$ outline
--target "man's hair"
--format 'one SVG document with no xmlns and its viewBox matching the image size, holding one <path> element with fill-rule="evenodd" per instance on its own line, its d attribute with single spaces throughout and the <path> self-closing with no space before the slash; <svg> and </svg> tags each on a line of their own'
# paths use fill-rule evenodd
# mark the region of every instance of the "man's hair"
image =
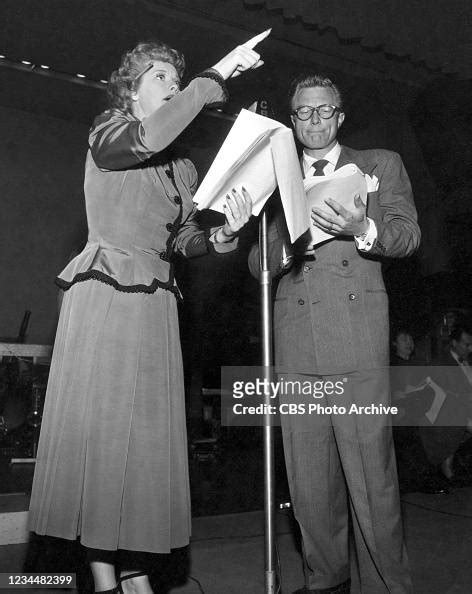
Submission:
<svg viewBox="0 0 472 594">
<path fill-rule="evenodd" d="M 183 54 L 164 43 L 159 41 L 149 41 L 140 43 L 122 56 L 120 67 L 112 73 L 108 82 L 107 92 L 110 107 L 119 109 L 127 112 L 131 111 L 131 95 L 136 89 L 136 78 L 146 67 L 151 61 L 160 61 L 172 64 L 175 68 L 180 78 L 182 78 L 185 67 L 185 62 Z"/>
<path fill-rule="evenodd" d="M 391 339 L 392 343 L 396 341 L 400 335 L 408 335 L 412 337 L 413 339 L 413 335 L 410 330 L 403 326 L 399 326 L 392 331 L 391 335 Z"/>
<path fill-rule="evenodd" d="M 343 102 L 341 93 L 337 85 L 329 78 L 323 75 L 314 73 L 302 73 L 293 79 L 290 84 L 288 94 L 288 98 L 289 110 L 292 111 L 292 101 L 295 95 L 300 89 L 305 88 L 319 87 L 330 88 L 333 92 L 335 96 L 335 101 L 338 107 L 342 110 L 343 106 Z"/>
<path fill-rule="evenodd" d="M 451 331 L 450 336 L 450 340 L 453 341 L 453 340 L 457 342 L 461 340 L 463 333 L 468 334 L 472 336 L 472 326 L 467 321 L 466 323 L 456 324 Z"/>
</svg>

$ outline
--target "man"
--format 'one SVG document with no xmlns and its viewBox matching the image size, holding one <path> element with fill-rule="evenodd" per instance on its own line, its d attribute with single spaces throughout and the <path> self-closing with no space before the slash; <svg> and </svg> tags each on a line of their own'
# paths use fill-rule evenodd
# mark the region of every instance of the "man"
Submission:
<svg viewBox="0 0 472 594">
<path fill-rule="evenodd" d="M 393 428 L 393 433 L 399 479 L 400 493 L 421 492 L 431 494 L 443 495 L 448 493 L 448 482 L 440 473 L 436 465 L 431 464 L 427 457 L 420 435 L 420 426 L 424 426 L 428 421 L 425 414 L 431 407 L 434 401 L 434 391 L 425 379 L 425 369 L 428 375 L 431 373 L 425 362 L 421 362 L 414 357 L 415 342 L 412 335 L 407 329 L 400 327 L 391 333 L 392 343 L 392 350 L 390 362 L 390 383 L 392 398 L 392 402 L 399 410 L 396 424 Z M 424 388 L 410 392 L 409 388 L 420 385 Z"/>
<path fill-rule="evenodd" d="M 373 180 L 378 179 L 378 188 L 372 183 L 367 206 L 357 197 L 350 211 L 330 199 L 324 208 L 312 208 L 312 223 L 334 237 L 313 249 L 301 240 L 290 246 L 282 212 L 275 213 L 269 227 L 269 261 L 274 274 L 281 274 L 274 305 L 274 329 L 275 363 L 279 377 L 319 380 L 347 386 L 343 397 L 327 389 L 322 404 L 388 404 L 388 303 L 381 271 L 381 257 L 404 257 L 414 252 L 421 239 L 409 180 L 399 155 L 385 150 L 355 151 L 338 143 L 337 134 L 345 118 L 340 93 L 331 80 L 314 74 L 294 79 L 289 94 L 292 122 L 298 141 L 304 146 L 301 163 L 305 176 L 326 174 L 352 162 Z M 353 526 L 363 594 L 406 593 L 412 591 L 402 533 L 396 470 L 388 415 L 368 414 L 281 415 L 287 470 L 294 512 L 301 529 L 306 586 L 298 592 L 349 593 L 348 524 Z M 258 275 L 258 247 L 254 245 L 248 258 L 252 273 Z"/>
<path fill-rule="evenodd" d="M 472 368 L 469 363 L 469 358 L 472 353 L 472 329 L 466 324 L 461 324 L 452 328 L 450 335 L 450 346 L 435 363 L 435 367 L 431 368 L 431 376 L 434 381 L 446 394 L 446 398 L 438 412 L 437 417 L 431 425 L 426 420 L 420 428 L 420 434 L 423 445 L 430 463 L 439 466 L 443 475 L 451 482 L 454 478 L 454 456 L 460 445 L 471 437 L 472 427 Z"/>
</svg>

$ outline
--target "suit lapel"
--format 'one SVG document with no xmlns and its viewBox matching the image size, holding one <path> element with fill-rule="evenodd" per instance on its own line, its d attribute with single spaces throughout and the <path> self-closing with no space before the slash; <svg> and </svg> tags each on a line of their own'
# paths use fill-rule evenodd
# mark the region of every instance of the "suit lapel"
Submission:
<svg viewBox="0 0 472 594">
<path fill-rule="evenodd" d="M 355 158 L 350 155 L 352 152 L 348 147 L 342 146 L 341 148 L 341 152 L 337 163 L 335 167 L 335 170 L 339 169 L 345 165 L 349 164 L 354 162 L 357 165 Z"/>
<path fill-rule="evenodd" d="M 371 159 L 366 159 L 363 152 L 357 151 L 343 145 L 341 147 L 341 152 L 337 163 L 335 168 L 336 170 L 347 164 L 352 163 L 358 166 L 361 171 L 366 174 L 372 175 L 377 167 L 377 162 Z"/>
</svg>

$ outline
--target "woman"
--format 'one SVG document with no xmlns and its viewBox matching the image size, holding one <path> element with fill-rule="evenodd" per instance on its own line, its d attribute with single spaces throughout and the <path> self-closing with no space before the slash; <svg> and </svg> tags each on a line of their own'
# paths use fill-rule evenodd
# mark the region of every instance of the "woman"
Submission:
<svg viewBox="0 0 472 594">
<path fill-rule="evenodd" d="M 235 249 L 237 231 L 250 219 L 251 201 L 246 192 L 227 197 L 226 222 L 208 237 L 196 225 L 192 196 L 198 180 L 192 162 L 172 154 L 172 143 L 204 106 L 222 102 L 227 96 L 224 80 L 263 63 L 253 48 L 263 34 L 232 51 L 212 68 L 196 76 L 183 91 L 178 91 L 184 68 L 184 56 L 162 43 L 141 43 L 123 56 L 120 68 L 111 75 L 108 90 L 111 109 L 97 117 L 91 130 L 85 172 L 85 190 L 89 235 L 87 246 L 61 273 L 57 281 L 64 293 L 51 368 L 31 499 L 30 529 L 38 533 L 74 540 L 78 537 L 87 550 L 97 592 L 153 592 L 136 556 L 122 555 L 120 581 L 115 578 L 116 551 L 163 553 L 189 544 L 190 514 L 182 365 L 176 304 L 178 293 L 171 261 L 174 251 L 192 257 L 213 249 L 220 252 Z"/>
</svg>

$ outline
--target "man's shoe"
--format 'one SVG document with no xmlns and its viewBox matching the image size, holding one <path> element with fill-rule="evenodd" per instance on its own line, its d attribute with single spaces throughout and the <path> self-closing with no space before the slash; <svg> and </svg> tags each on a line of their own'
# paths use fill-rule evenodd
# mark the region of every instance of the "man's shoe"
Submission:
<svg viewBox="0 0 472 594">
<path fill-rule="evenodd" d="M 442 495 L 446 495 L 450 492 L 447 486 L 441 481 L 429 480 L 431 481 L 425 481 L 417 490 L 418 492 L 427 494 Z"/>
</svg>

